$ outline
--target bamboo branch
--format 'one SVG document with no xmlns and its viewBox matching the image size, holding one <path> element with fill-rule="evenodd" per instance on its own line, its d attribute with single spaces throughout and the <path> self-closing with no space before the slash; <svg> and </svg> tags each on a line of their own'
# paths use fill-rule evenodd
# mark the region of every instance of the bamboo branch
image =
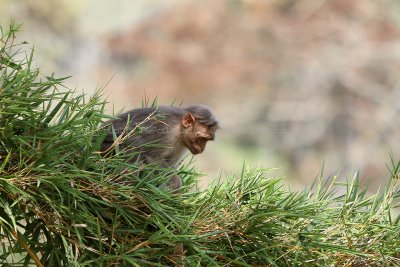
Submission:
<svg viewBox="0 0 400 267">
<path fill-rule="evenodd" d="M 27 252 L 34 261 L 38 267 L 44 267 L 44 266 L 40 261 L 36 255 L 28 246 L 25 242 L 21 239 L 16 231 L 13 231 L 12 233 L 14 237 L 15 237 L 17 241 Z"/>
</svg>

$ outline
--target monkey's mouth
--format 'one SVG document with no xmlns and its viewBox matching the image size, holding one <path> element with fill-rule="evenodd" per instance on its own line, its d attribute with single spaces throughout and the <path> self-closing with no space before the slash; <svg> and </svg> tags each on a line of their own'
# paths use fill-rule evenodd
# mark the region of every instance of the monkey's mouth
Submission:
<svg viewBox="0 0 400 267">
<path fill-rule="evenodd" d="M 194 155 L 202 153 L 202 149 L 199 147 L 191 147 L 190 152 Z"/>
<path fill-rule="evenodd" d="M 200 154 L 201 152 L 202 151 L 192 148 L 190 151 L 193 155 Z"/>
</svg>

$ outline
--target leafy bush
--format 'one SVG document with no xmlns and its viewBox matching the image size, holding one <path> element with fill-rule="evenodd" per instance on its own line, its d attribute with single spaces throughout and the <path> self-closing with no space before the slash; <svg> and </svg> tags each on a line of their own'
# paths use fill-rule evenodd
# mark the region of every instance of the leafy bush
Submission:
<svg viewBox="0 0 400 267">
<path fill-rule="evenodd" d="M 365 190 L 361 190 L 357 175 L 350 183 L 339 185 L 334 178 L 323 183 L 320 177 L 310 189 L 299 192 L 290 192 L 284 189 L 280 180 L 268 178 L 268 170 L 248 170 L 244 168 L 241 177 L 228 177 L 222 182 L 216 182 L 204 191 L 196 188 L 198 175 L 191 165 L 183 165 L 179 171 L 185 186 L 179 194 L 173 194 L 164 188 L 170 173 L 147 166 L 139 180 L 136 175 L 139 166 L 127 163 L 126 156 L 120 154 L 105 158 L 98 154 L 102 133 L 98 125 L 108 117 L 103 113 L 104 103 L 99 92 L 88 98 L 65 89 L 59 90 L 65 78 L 41 77 L 39 70 L 32 66 L 33 51 L 26 55 L 23 44 L 15 44 L 14 35 L 18 27 L 12 24 L 8 29 L 1 28 L 0 72 L 0 206 L 0 263 L 4 266 L 26 266 L 34 264 L 38 266 L 362 266 L 400 266 L 400 230 L 399 217 L 393 218 L 392 210 L 397 207 L 400 194 L 398 187 L 400 164 L 392 163 L 392 178 L 383 194 L 367 195 Z M 122 180 L 129 180 L 129 186 L 116 182 Z M 343 194 L 334 192 L 343 185 Z"/>
</svg>

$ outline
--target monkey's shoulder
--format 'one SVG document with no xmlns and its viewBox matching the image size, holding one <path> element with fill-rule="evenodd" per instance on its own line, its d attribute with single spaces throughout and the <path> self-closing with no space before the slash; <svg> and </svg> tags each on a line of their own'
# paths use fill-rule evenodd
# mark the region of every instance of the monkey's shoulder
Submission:
<svg viewBox="0 0 400 267">
<path fill-rule="evenodd" d="M 187 153 L 188 149 L 182 145 L 181 144 L 177 144 L 176 146 L 165 149 L 161 155 L 164 161 L 168 163 L 169 166 L 173 166 L 177 164 L 182 157 Z"/>
<path fill-rule="evenodd" d="M 163 145 L 158 145 L 154 147 L 141 147 L 142 155 L 147 159 L 147 163 L 155 163 L 160 165 L 164 167 L 174 167 L 188 150 L 183 146 L 179 145 L 173 146 L 169 145 L 161 146 Z"/>
<path fill-rule="evenodd" d="M 180 126 L 170 127 L 171 134 L 167 135 L 168 138 L 164 141 L 166 141 L 167 146 L 163 151 L 161 156 L 162 156 L 165 161 L 169 163 L 170 166 L 175 165 L 183 156 L 188 150 L 183 144 L 182 142 L 180 133 Z"/>
</svg>

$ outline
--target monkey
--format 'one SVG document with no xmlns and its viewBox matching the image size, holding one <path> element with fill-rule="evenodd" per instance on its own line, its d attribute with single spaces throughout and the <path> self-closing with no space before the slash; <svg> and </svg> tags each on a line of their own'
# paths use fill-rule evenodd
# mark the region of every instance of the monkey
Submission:
<svg viewBox="0 0 400 267">
<path fill-rule="evenodd" d="M 162 168 L 176 168 L 179 161 L 188 150 L 194 155 L 202 153 L 205 149 L 207 142 L 214 140 L 216 131 L 219 127 L 219 123 L 213 113 L 206 106 L 200 105 L 194 105 L 184 108 L 169 106 L 150 107 L 134 109 L 126 112 L 109 121 L 106 122 L 101 126 L 109 129 L 101 145 L 100 151 L 103 153 L 110 153 L 117 146 L 121 153 L 131 153 L 130 162 L 140 162 L 144 164 L 155 164 Z M 174 174 L 167 185 L 171 190 L 175 191 L 182 187 L 182 182 L 179 176 Z"/>
</svg>

